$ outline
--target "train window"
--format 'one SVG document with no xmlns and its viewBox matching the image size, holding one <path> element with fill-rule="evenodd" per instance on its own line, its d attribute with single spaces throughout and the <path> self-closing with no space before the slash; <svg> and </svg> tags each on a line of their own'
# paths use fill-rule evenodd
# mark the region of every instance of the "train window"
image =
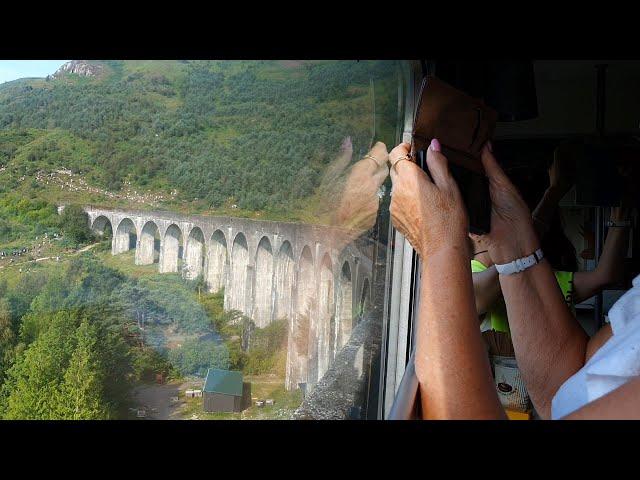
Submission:
<svg viewBox="0 0 640 480">
<path fill-rule="evenodd" d="M 12 62 L 19 73 L 0 85 L 0 417 L 8 419 L 379 419 L 387 369 L 390 292 L 395 269 L 388 208 L 390 183 L 380 171 L 386 167 L 384 154 L 401 140 L 406 118 L 407 64 L 392 61 L 78 61 Z"/>
<path fill-rule="evenodd" d="M 609 313 L 615 302 L 631 288 L 638 271 L 637 238 L 637 209 L 640 202 L 635 189 L 638 173 L 635 165 L 640 149 L 637 132 L 637 80 L 640 73 L 638 61 L 522 61 L 424 61 L 417 77 L 430 73 L 471 95 L 481 98 L 499 114 L 491 143 L 493 152 L 530 211 L 546 260 L 553 269 L 555 280 L 572 316 L 587 336 L 593 338 L 610 322 Z M 392 289 L 390 315 L 388 325 L 387 364 L 384 398 L 384 419 L 421 419 L 422 409 L 430 400 L 420 397 L 420 388 L 415 369 L 415 357 L 423 354 L 413 345 L 419 320 L 415 315 L 420 288 L 420 267 L 415 255 L 396 231 L 392 280 L 400 286 Z M 497 394 L 509 419 L 536 419 L 547 416 L 529 397 L 527 380 L 518 367 L 521 353 L 511 337 L 508 310 L 499 295 L 487 303 L 478 318 L 478 327 L 483 336 Z M 472 275 L 478 277 L 494 264 L 487 250 L 475 248 L 471 262 Z M 407 110 L 412 110 L 410 90 L 407 96 Z M 478 281 L 475 292 L 483 293 L 484 286 Z"/>
</svg>

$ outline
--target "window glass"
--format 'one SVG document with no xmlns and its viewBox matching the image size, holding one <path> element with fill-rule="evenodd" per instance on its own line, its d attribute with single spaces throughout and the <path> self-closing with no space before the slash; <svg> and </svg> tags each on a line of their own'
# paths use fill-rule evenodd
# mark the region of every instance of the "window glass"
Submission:
<svg viewBox="0 0 640 480">
<path fill-rule="evenodd" d="M 376 418 L 387 258 L 389 183 L 376 161 L 384 162 L 383 149 L 364 158 L 378 140 L 391 149 L 401 137 L 402 101 L 401 63 L 393 61 L 72 61 L 36 78 L 31 74 L 0 84 L 0 417 L 8 419 L 225 419 Z"/>
</svg>

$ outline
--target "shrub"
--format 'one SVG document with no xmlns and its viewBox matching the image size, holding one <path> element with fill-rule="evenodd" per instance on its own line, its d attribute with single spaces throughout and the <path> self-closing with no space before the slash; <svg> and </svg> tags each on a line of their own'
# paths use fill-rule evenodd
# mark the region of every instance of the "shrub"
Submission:
<svg viewBox="0 0 640 480">
<path fill-rule="evenodd" d="M 249 344 L 249 349 L 245 359 L 244 370 L 245 374 L 259 375 L 271 373 L 283 376 L 285 372 L 288 320 L 284 319 L 280 319 L 273 322 L 266 327 L 262 328 L 256 328 L 253 332 Z"/>
<path fill-rule="evenodd" d="M 169 351 L 169 359 L 172 365 L 183 375 L 192 375 L 205 376 L 208 368 L 229 369 L 229 354 L 226 346 L 210 341 L 200 341 L 196 339 L 185 340 L 184 345 Z"/>
<path fill-rule="evenodd" d="M 171 365 L 165 356 L 164 356 L 153 348 L 145 347 L 147 348 L 135 349 L 131 349 L 134 353 L 133 364 L 133 369 L 135 377 L 137 381 L 148 382 L 155 381 L 155 374 L 161 374 L 166 377 L 171 372 Z"/>
<path fill-rule="evenodd" d="M 59 225 L 65 236 L 65 241 L 69 244 L 76 246 L 86 243 L 94 237 L 90 229 L 88 215 L 79 205 L 70 205 L 65 207 L 59 221 Z"/>
</svg>

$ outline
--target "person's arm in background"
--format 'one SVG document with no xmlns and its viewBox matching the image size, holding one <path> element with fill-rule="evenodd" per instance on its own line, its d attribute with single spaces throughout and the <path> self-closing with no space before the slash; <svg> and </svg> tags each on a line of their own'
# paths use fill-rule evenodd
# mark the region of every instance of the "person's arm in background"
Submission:
<svg viewBox="0 0 640 480">
<path fill-rule="evenodd" d="M 544 193 L 542 198 L 532 213 L 532 217 L 534 221 L 534 228 L 539 239 L 543 239 L 547 232 L 552 221 L 554 214 L 558 207 L 560 201 L 568 192 L 575 183 L 575 177 L 576 165 L 575 156 L 564 150 L 568 147 L 560 146 L 554 151 L 554 160 L 550 167 L 548 172 L 549 180 L 549 186 Z"/>
<path fill-rule="evenodd" d="M 493 384 L 489 362 L 477 322 L 477 313 L 474 302 L 467 238 L 468 220 L 458 187 L 448 169 L 446 158 L 441 154 L 438 142 L 434 139 L 427 153 L 427 164 L 434 182 L 413 162 L 398 159 L 409 154 L 410 144 L 400 144 L 390 154 L 393 191 L 390 209 L 393 223 L 417 251 L 422 261 L 422 271 L 419 307 L 417 319 L 416 372 L 420 387 L 423 417 L 429 419 L 461 418 L 474 419 L 504 419 L 505 415 Z"/>
<path fill-rule="evenodd" d="M 602 253 L 596 267 L 593 271 L 575 272 L 573 282 L 575 303 L 579 303 L 598 293 L 605 288 L 620 281 L 624 272 L 624 260 L 628 247 L 629 227 L 610 227 L 605 242 Z M 617 207 L 612 209 L 610 220 L 616 222 L 621 222 L 629 219 L 628 209 Z"/>
<path fill-rule="evenodd" d="M 575 163 L 572 157 L 560 153 L 560 149 L 557 149 L 554 155 L 554 160 L 549 170 L 549 185 L 532 214 L 533 224 L 538 238 L 543 238 L 547 231 L 560 201 L 573 186 L 575 175 Z M 479 315 L 485 313 L 492 304 L 500 297 L 501 291 L 497 271 L 494 265 L 482 272 L 472 273 L 476 306 Z"/>
<path fill-rule="evenodd" d="M 501 295 L 501 291 L 496 268 L 492 265 L 484 271 L 472 273 L 472 279 L 474 292 L 474 296 L 477 313 L 481 315 L 487 312 L 487 311 Z"/>
<path fill-rule="evenodd" d="M 519 368 L 537 412 L 544 418 L 550 418 L 551 400 L 560 386 L 584 364 L 588 338 L 568 309 L 551 268 L 545 259 L 540 263 L 522 272 L 510 275 L 500 275 L 499 279 L 508 314 L 512 339 Z M 498 164 L 489 148 L 485 146 L 481 156 L 490 184 L 492 203 L 491 231 L 488 236 L 491 259 L 498 264 L 503 264 L 531 254 L 540 247 L 528 207 Z"/>
</svg>

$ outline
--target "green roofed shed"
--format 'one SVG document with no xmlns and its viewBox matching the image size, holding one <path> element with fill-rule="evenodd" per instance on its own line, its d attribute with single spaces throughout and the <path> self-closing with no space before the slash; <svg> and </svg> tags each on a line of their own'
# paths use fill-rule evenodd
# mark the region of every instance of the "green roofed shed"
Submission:
<svg viewBox="0 0 640 480">
<path fill-rule="evenodd" d="M 248 407 L 251 401 L 250 388 L 250 383 L 243 383 L 243 377 L 241 372 L 210 368 L 208 370 L 203 389 L 203 404 L 205 412 L 236 412 L 241 411 Z"/>
<path fill-rule="evenodd" d="M 218 393 L 236 396 L 242 396 L 242 390 L 243 378 L 241 372 L 210 368 L 208 369 L 204 387 L 204 392 L 214 393 Z"/>
</svg>

